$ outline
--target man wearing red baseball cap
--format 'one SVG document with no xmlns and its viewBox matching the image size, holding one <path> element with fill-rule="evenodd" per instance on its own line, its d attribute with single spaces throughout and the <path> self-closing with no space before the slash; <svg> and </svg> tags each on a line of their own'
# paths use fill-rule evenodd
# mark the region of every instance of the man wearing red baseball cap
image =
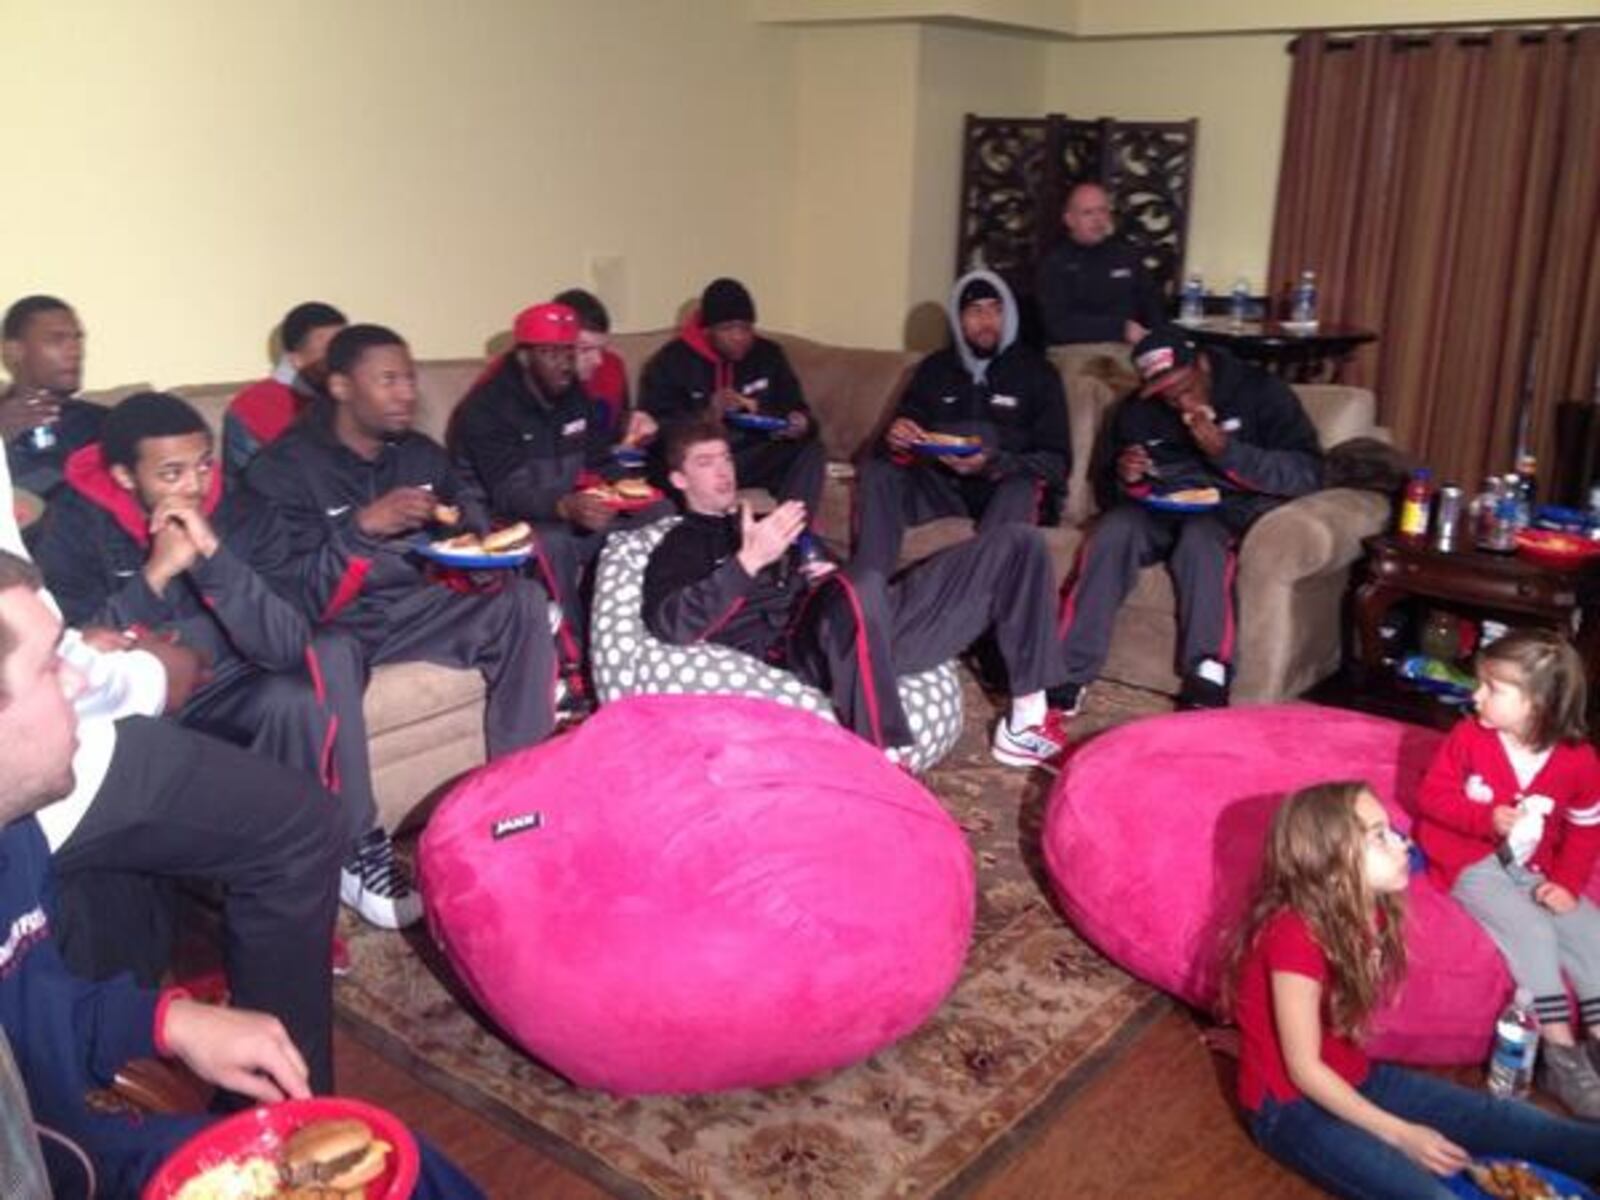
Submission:
<svg viewBox="0 0 1600 1200">
<path fill-rule="evenodd" d="M 1051 691 L 1051 705 L 1069 716 L 1079 711 L 1085 687 L 1097 676 L 1107 656 L 1115 615 L 1144 567 L 1165 560 L 1172 577 L 1179 618 L 1180 708 L 1226 706 L 1234 641 L 1233 581 L 1238 543 L 1255 520 L 1286 500 L 1321 488 L 1324 463 L 1316 431 L 1292 390 L 1280 380 L 1221 351 L 1202 349 L 1174 326 L 1148 333 L 1132 350 L 1143 387 L 1112 411 L 1093 473 L 1102 512 L 1085 542 L 1060 618 L 1067 683 Z"/>
<path fill-rule="evenodd" d="M 626 473 L 614 450 L 638 448 L 655 436 L 656 422 L 644 412 L 630 413 L 617 443 L 605 427 L 595 420 L 594 405 L 577 376 L 576 353 L 580 330 L 579 314 L 563 303 L 534 304 L 517 315 L 513 324 L 514 349 L 488 370 L 462 401 L 451 424 L 451 449 L 461 470 L 479 483 L 495 516 L 528 522 L 535 527 L 544 582 L 562 607 L 565 629 L 561 648 L 571 667 L 581 660 L 586 612 L 580 598 L 583 572 L 597 555 L 607 532 L 621 523 L 652 520 L 671 511 L 666 503 L 627 513 L 618 512 L 615 502 L 590 489 Z"/>
</svg>

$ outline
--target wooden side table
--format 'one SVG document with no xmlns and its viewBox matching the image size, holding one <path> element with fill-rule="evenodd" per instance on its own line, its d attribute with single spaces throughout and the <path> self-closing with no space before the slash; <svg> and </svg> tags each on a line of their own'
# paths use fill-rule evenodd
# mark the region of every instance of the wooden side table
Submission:
<svg viewBox="0 0 1600 1200">
<path fill-rule="evenodd" d="M 1382 668 L 1378 629 L 1391 606 L 1410 597 L 1421 597 L 1509 618 L 1562 629 L 1573 635 L 1592 683 L 1600 666 L 1600 565 L 1592 564 L 1571 571 L 1540 565 L 1520 556 L 1466 550 L 1443 552 L 1393 534 L 1382 534 L 1365 539 L 1364 580 L 1356 591 L 1354 607 L 1358 660 L 1365 673 L 1375 676 Z"/>
</svg>

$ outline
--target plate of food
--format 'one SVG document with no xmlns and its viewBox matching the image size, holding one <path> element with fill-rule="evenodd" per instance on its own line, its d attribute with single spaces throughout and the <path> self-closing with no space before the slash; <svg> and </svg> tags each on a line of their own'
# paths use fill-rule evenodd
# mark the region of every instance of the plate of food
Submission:
<svg viewBox="0 0 1600 1200">
<path fill-rule="evenodd" d="M 925 431 L 921 438 L 911 443 L 912 450 L 918 454 L 931 457 L 970 457 L 981 453 L 983 449 L 982 438 L 975 435 L 957 435 Z"/>
<path fill-rule="evenodd" d="M 470 532 L 439 540 L 420 539 L 413 545 L 416 552 L 427 559 L 447 566 L 466 569 L 490 569 L 518 567 L 526 563 L 532 554 L 534 529 L 525 522 L 517 523 L 481 536 Z"/>
<path fill-rule="evenodd" d="M 1591 1188 L 1555 1170 L 1523 1161 L 1503 1158 L 1486 1158 L 1477 1160 L 1447 1181 L 1451 1190 L 1458 1196 L 1479 1200 L 1595 1200 L 1596 1194 Z"/>
<path fill-rule="evenodd" d="M 1516 543 L 1518 552 L 1532 561 L 1561 569 L 1573 569 L 1587 564 L 1600 554 L 1600 543 L 1571 532 L 1537 529 L 1525 529 L 1517 532 Z"/>
<path fill-rule="evenodd" d="M 628 512 L 648 507 L 663 499 L 663 492 L 641 479 L 623 478 L 613 482 L 593 484 L 583 489 L 585 493 L 599 498 L 611 508 L 620 512 Z"/>
<path fill-rule="evenodd" d="M 754 412 L 732 409 L 725 414 L 724 421 L 733 427 L 752 431 L 775 432 L 789 427 L 786 418 Z"/>
<path fill-rule="evenodd" d="M 256 1107 L 206 1127 L 180 1146 L 159 1168 L 142 1191 L 142 1200 L 266 1200 L 312 1195 L 327 1200 L 406 1200 L 415 1188 L 420 1166 L 416 1141 L 404 1124 L 392 1114 L 358 1100 L 339 1097 L 317 1097 Z"/>
<path fill-rule="evenodd" d="M 1217 508 L 1221 502 L 1221 493 L 1216 487 L 1202 487 L 1176 490 L 1144 497 L 1143 503 L 1152 510 L 1177 513 L 1195 513 L 1208 511 Z"/>
</svg>

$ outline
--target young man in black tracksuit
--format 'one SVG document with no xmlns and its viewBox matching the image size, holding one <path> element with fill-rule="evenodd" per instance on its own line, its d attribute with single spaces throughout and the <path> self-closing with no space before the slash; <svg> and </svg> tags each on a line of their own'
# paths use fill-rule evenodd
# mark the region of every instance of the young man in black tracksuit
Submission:
<svg viewBox="0 0 1600 1200">
<path fill-rule="evenodd" d="M 798 500 L 814 518 L 818 510 L 825 476 L 826 456 L 801 388 L 781 346 L 754 333 L 755 307 L 748 290 L 736 280 L 721 277 L 705 287 L 698 308 L 687 318 L 678 338 L 661 348 L 645 365 L 640 384 L 640 406 L 664 428 L 709 414 L 719 418 L 740 412 L 785 420 L 785 427 L 773 431 L 746 429 L 730 423 L 729 440 L 742 486 L 764 488 L 780 500 Z"/>
<path fill-rule="evenodd" d="M 667 500 L 636 513 L 620 514 L 601 498 L 583 490 L 588 484 L 624 474 L 612 455 L 613 445 L 641 447 L 655 435 L 656 423 L 647 413 L 631 412 L 618 438 L 596 419 L 594 403 L 578 380 L 575 355 L 580 331 L 578 313 L 561 303 L 540 303 L 521 312 L 513 324 L 516 345 L 472 389 L 453 415 L 450 437 L 455 462 L 481 488 L 494 515 L 533 524 L 544 583 L 563 608 L 563 652 L 571 667 L 581 661 L 587 613 L 582 577 L 611 530 L 658 519 L 672 511 Z"/>
<path fill-rule="evenodd" d="M 1238 544 L 1253 521 L 1283 502 L 1322 487 L 1323 461 L 1316 432 L 1291 389 L 1281 381 L 1218 351 L 1201 350 L 1179 330 L 1167 326 L 1147 336 L 1134 349 L 1135 366 L 1145 384 L 1114 411 L 1096 456 L 1103 511 L 1085 541 L 1061 614 L 1066 682 L 1051 698 L 1068 715 L 1078 710 L 1084 687 L 1097 676 L 1108 651 L 1115 614 L 1144 566 L 1166 559 L 1177 595 L 1183 706 L 1212 707 L 1227 704 L 1234 639 L 1233 579 Z M 1167 493 L 1215 487 L 1221 503 L 1206 511 L 1172 512 L 1157 507 Z"/>
<path fill-rule="evenodd" d="M 368 668 L 390 662 L 420 660 L 480 669 L 487 682 L 486 738 L 489 755 L 496 756 L 539 742 L 551 731 L 554 666 L 546 591 L 538 583 L 511 571 L 498 572 L 494 588 L 466 594 L 430 582 L 412 549 L 413 536 L 424 529 L 442 537 L 435 513 L 440 503 L 459 506 L 464 528 L 482 530 L 486 519 L 473 498 L 465 493 L 443 447 L 413 429 L 417 402 L 416 376 L 408 348 L 398 334 L 377 325 L 351 325 L 337 335 L 327 350 L 329 401 L 316 403 L 294 427 L 255 458 L 246 474 L 250 488 L 271 501 L 288 528 L 302 606 L 319 626 L 346 632 L 359 643 Z"/>
<path fill-rule="evenodd" d="M 1014 690 L 1009 714 L 997 723 L 992 749 L 997 761 L 1016 766 L 1055 766 L 1066 744 L 1046 703 L 1045 689 L 1060 679 L 1058 651 L 1050 621 L 1054 572 L 1038 531 L 1019 525 L 999 527 L 916 565 L 890 584 L 881 572 L 802 560 L 796 543 L 806 529 L 806 512 L 797 501 L 786 501 L 761 521 L 737 503 L 737 476 L 726 435 L 713 419 L 669 431 L 666 451 L 674 485 L 684 495 L 686 514 L 653 551 L 644 580 L 643 611 L 648 628 L 660 639 L 681 645 L 709 639 L 785 668 L 829 693 L 842 722 L 899 760 L 915 740 L 898 696 L 897 676 L 925 671 L 955 656 L 992 626 Z"/>
<path fill-rule="evenodd" d="M 951 346 L 922 360 L 907 388 L 881 447 L 861 464 L 856 500 L 855 563 L 889 574 L 895 568 L 905 527 L 945 516 L 974 517 L 981 532 L 1009 522 L 1037 523 L 1045 492 L 1063 490 L 1070 470 L 1071 450 L 1064 393 L 1058 372 L 1042 355 L 1017 341 L 1019 316 L 1008 286 L 990 271 L 978 270 L 961 277 L 950 293 Z M 928 433 L 980 437 L 983 449 L 973 456 L 925 456 L 916 449 Z"/>
<path fill-rule="evenodd" d="M 360 854 L 393 862 L 387 835 L 374 825 L 376 810 L 364 751 L 350 744 L 360 726 L 364 676 L 359 647 L 348 637 L 327 632 L 315 638 L 303 612 L 273 588 L 292 569 L 286 532 L 270 508 L 237 486 L 227 487 L 215 461 L 211 434 L 199 413 L 175 395 L 146 392 L 126 399 L 107 415 L 99 442 L 79 450 L 66 464 L 67 492 L 52 504 L 36 556 L 69 624 L 143 630 L 174 637 L 205 655 L 211 675 L 174 716 L 184 725 L 249 748 L 309 774 L 340 793 L 352 844 L 361 839 Z M 358 895 L 354 904 L 367 920 L 390 929 L 410 924 L 421 916 L 420 898 L 391 871 L 388 886 Z"/>
</svg>

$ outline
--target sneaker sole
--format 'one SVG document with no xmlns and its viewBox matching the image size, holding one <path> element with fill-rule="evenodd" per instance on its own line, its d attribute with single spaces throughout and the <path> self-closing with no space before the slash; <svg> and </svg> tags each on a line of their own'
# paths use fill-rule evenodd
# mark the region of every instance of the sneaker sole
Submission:
<svg viewBox="0 0 1600 1200">
<path fill-rule="evenodd" d="M 1041 759 L 1034 756 L 1004 750 L 999 747 L 991 745 L 991 754 L 994 760 L 1006 766 L 1023 768 L 1036 767 L 1057 775 L 1060 769 L 1059 764 L 1046 759 Z"/>
<path fill-rule="evenodd" d="M 402 922 L 393 901 L 371 898 L 359 881 L 342 874 L 340 889 L 341 902 L 356 913 L 365 922 L 376 927 L 394 931 L 408 927 L 422 918 L 420 909 L 416 917 Z M 376 905 L 379 911 L 373 911 Z"/>
</svg>

